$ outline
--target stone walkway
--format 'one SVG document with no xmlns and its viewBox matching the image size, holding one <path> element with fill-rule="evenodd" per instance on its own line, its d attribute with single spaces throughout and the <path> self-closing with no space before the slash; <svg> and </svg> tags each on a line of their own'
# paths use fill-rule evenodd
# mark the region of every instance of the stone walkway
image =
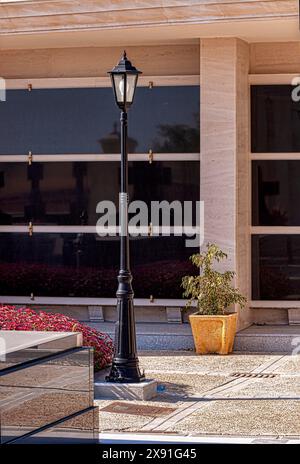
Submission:
<svg viewBox="0 0 300 464">
<path fill-rule="evenodd" d="M 100 431 L 105 433 L 124 432 L 131 432 L 149 434 L 176 434 L 188 436 L 236 436 L 282 438 L 300 438 L 300 355 L 272 354 L 234 354 L 227 356 L 198 356 L 191 352 L 155 352 L 143 352 L 139 355 L 141 365 L 145 370 L 147 378 L 155 378 L 159 383 L 159 392 L 157 397 L 151 401 L 129 401 L 130 405 L 146 405 L 155 406 L 153 415 L 141 415 L 138 410 L 127 413 L 101 411 L 103 407 L 116 403 L 112 400 L 95 400 L 100 409 Z M 166 414 L 159 415 L 160 407 L 173 408 Z"/>
</svg>

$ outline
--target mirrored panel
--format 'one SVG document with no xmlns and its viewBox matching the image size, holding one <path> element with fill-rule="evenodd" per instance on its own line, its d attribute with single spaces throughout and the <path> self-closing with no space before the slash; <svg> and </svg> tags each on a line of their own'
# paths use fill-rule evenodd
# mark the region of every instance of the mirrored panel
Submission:
<svg viewBox="0 0 300 464">
<path fill-rule="evenodd" d="M 67 154 L 86 153 L 95 154 L 120 152 L 120 140 L 119 111 L 114 101 L 112 88 L 69 88 L 67 89 L 34 89 L 30 92 L 26 90 L 7 90 L 6 101 L 0 105 L 0 154 L 27 154 L 29 150 L 36 154 Z M 199 86 L 164 86 L 151 89 L 144 87 L 137 88 L 134 105 L 129 113 L 129 131 L 128 150 L 132 153 L 146 153 L 151 149 L 157 152 L 196 153 L 200 152 L 199 129 Z"/>
<path fill-rule="evenodd" d="M 47 388 L 47 389 L 36 388 L 14 387 L 15 388 L 0 387 L 0 397 L 4 405 L 1 409 L 1 432 L 3 443 L 7 441 L 30 432 L 41 427 L 86 408 L 90 406 L 89 397 L 89 393 L 85 392 Z M 12 402 L 16 397 L 19 401 Z M 6 408 L 5 403 L 11 406 Z"/>
<path fill-rule="evenodd" d="M 70 352 L 62 353 L 47 361 L 40 359 L 37 364 L 19 366 L 11 372 L 3 371 L 0 376 L 0 434 L 1 444 L 26 434 L 92 406 L 93 402 L 90 392 L 89 378 L 90 358 L 90 348 L 81 348 Z"/>
<path fill-rule="evenodd" d="M 29 436 L 22 437 L 18 440 L 18 444 L 93 444 L 99 444 L 99 411 L 97 407 L 95 407 L 78 414 L 55 425 L 37 432 Z"/>
<path fill-rule="evenodd" d="M 288 85 L 253 85 L 251 88 L 251 145 L 253 153 L 258 152 L 300 152 L 300 101 L 294 101 L 292 93 L 295 87 Z"/>
<path fill-rule="evenodd" d="M 23 364 L 47 358 L 51 355 L 59 354 L 61 352 L 72 346 L 76 345 L 75 339 L 77 334 L 62 335 L 54 340 L 43 343 L 41 341 L 37 344 L 35 336 L 31 333 L 27 332 L 22 332 L 6 331 L 2 331 L 1 335 L 2 339 L 5 343 L 5 345 L 10 347 L 9 352 L 6 352 L 5 355 L 0 356 L 0 374 L 5 369 L 14 368 Z M 34 348 L 20 348 L 22 344 L 30 340 Z M 3 379 L 1 376 L 0 380 L 0 384 Z"/>
<path fill-rule="evenodd" d="M 97 204 L 101 201 L 113 201 L 117 212 L 119 208 L 120 162 L 35 162 L 31 165 L 24 163 L 0 163 L 0 225 L 27 224 L 31 221 L 36 225 L 95 225 L 100 216 L 96 211 Z M 200 163 L 196 161 L 156 161 L 151 164 L 147 162 L 129 162 L 129 193 L 130 201 L 138 200 L 145 201 L 149 209 L 151 201 L 190 201 L 197 202 L 200 197 Z"/>
<path fill-rule="evenodd" d="M 300 198 L 300 161 L 252 161 L 252 226 L 300 226 L 300 212 L 298 199 Z"/>
<path fill-rule="evenodd" d="M 25 233 L 1 233 L 0 238 L 0 295 L 29 296 L 33 293 L 36 296 L 67 297 L 103 297 L 114 298 L 117 287 L 117 276 L 119 268 L 119 237 L 102 237 L 92 234 L 84 234 L 34 233 L 32 237 Z M 187 246 L 186 237 L 168 236 L 139 237 L 130 239 L 131 251 L 131 264 L 134 281 L 134 289 L 136 298 L 149 298 L 150 294 L 157 298 L 182 298 L 181 278 L 185 275 L 191 273 L 197 275 L 197 269 L 192 266 L 188 259 L 190 255 L 197 252 L 199 248 L 196 241 Z"/>
<path fill-rule="evenodd" d="M 252 299 L 257 300 L 300 300 L 300 235 L 284 235 L 252 235 Z"/>
<path fill-rule="evenodd" d="M 10 366 L 18 369 L 1 369 L 0 382 L 0 387 L 9 386 L 7 387 L 45 388 L 56 387 L 65 390 L 76 390 L 89 392 L 92 386 L 90 380 L 90 363 L 92 363 L 92 356 L 89 349 L 76 349 L 68 353 L 56 353 L 55 349 L 42 350 L 38 348 L 33 348 L 14 352 L 7 354 L 8 361 L 14 360 L 17 362 L 11 362 Z M 34 358 L 34 351 L 38 354 Z M 0 363 L 0 368 L 2 368 L 2 363 Z M 39 362 L 31 362 L 39 360 Z M 32 358 L 28 359 L 30 355 Z"/>
</svg>

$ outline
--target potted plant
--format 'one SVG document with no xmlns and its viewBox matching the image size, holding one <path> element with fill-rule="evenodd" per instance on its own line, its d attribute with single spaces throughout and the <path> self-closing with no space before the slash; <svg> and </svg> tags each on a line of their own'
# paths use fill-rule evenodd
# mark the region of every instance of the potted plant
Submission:
<svg viewBox="0 0 300 464">
<path fill-rule="evenodd" d="M 214 244 L 208 244 L 206 252 L 192 255 L 190 258 L 192 262 L 200 270 L 199 275 L 195 276 L 185 276 L 182 280 L 182 286 L 185 290 L 183 296 L 189 298 L 187 306 L 190 306 L 192 302 L 196 304 L 197 308 L 197 312 L 189 316 L 196 350 L 196 353 L 203 354 L 210 353 L 227 354 L 232 352 L 236 330 L 237 314 L 235 313 L 230 314 L 226 313 L 231 305 L 238 304 L 243 308 L 247 300 L 232 284 L 232 280 L 235 274 L 233 271 L 219 272 L 213 268 L 213 264 L 227 258 L 227 254 L 220 250 L 218 246 Z"/>
</svg>

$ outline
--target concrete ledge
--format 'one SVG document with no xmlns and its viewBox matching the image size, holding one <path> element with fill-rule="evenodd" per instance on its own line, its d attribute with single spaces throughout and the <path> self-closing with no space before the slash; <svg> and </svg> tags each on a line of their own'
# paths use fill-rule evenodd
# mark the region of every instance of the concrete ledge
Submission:
<svg viewBox="0 0 300 464">
<path fill-rule="evenodd" d="M 291 353 L 298 347 L 300 340 L 300 326 L 289 326 L 252 326 L 240 332 L 236 335 L 234 347 L 234 351 L 263 352 Z"/>
<path fill-rule="evenodd" d="M 252 326 L 237 333 L 235 338 L 234 351 L 245 352 L 267 352 L 290 353 L 300 344 L 300 325 L 262 326 L 252 325 Z M 194 350 L 194 343 L 190 325 L 186 323 L 137 323 L 136 325 L 138 350 L 143 351 L 168 350 L 166 351 Z M 113 339 L 115 323 L 90 323 L 89 325 L 109 334 Z"/>
<path fill-rule="evenodd" d="M 292 346 L 290 337 L 278 337 L 262 335 L 250 336 L 237 336 L 235 340 L 234 351 L 255 352 L 264 352 L 291 353 L 295 347 Z"/>
<path fill-rule="evenodd" d="M 137 345 L 138 350 L 194 350 L 194 345 L 193 338 L 189 324 L 167 323 L 136 323 Z M 115 323 L 89 323 L 90 326 L 95 328 L 110 335 L 112 339 L 114 339 L 115 333 Z"/>
<path fill-rule="evenodd" d="M 94 384 L 94 389 L 95 399 L 108 399 L 121 400 L 119 399 L 128 400 L 149 400 L 157 395 L 157 381 L 151 379 L 143 382 L 137 383 L 114 383 L 102 381 L 96 381 Z"/>
</svg>

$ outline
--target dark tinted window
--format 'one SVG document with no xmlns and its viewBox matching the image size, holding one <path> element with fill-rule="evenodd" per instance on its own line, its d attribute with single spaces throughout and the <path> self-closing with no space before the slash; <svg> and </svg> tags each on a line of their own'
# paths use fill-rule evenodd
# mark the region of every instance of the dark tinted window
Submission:
<svg viewBox="0 0 300 464">
<path fill-rule="evenodd" d="M 7 90 L 6 102 L 0 104 L 0 154 L 25 154 L 30 150 L 34 153 L 44 154 L 107 153 L 120 153 L 119 112 L 115 104 L 111 88 L 80 88 L 75 89 L 33 89 L 30 93 L 26 90 Z M 129 138 L 128 147 L 130 152 L 143 153 L 151 149 L 157 152 L 199 152 L 199 86 L 177 86 L 175 87 L 155 87 L 151 89 L 141 87 L 137 89 L 134 106 L 129 113 Z"/>
<path fill-rule="evenodd" d="M 252 152 L 300 152 L 300 102 L 293 101 L 292 96 L 293 86 L 285 85 L 260 85 L 251 87 L 251 124 Z"/>
<path fill-rule="evenodd" d="M 129 113 L 129 133 L 132 134 L 132 138 L 137 140 L 138 144 L 136 152 L 147 152 L 152 149 L 156 152 L 165 152 L 183 153 L 187 152 L 196 153 L 200 152 L 200 90 L 199 86 L 177 86 L 175 87 L 154 87 L 153 89 L 143 88 L 138 88 L 133 108 Z"/>
<path fill-rule="evenodd" d="M 300 235 L 254 235 L 252 238 L 252 298 L 255 300 L 300 300 Z"/>
<path fill-rule="evenodd" d="M 106 200 L 113 201 L 118 209 L 118 205 L 120 166 L 120 162 L 53 162 L 39 163 L 35 162 L 30 166 L 24 163 L 0 163 L 0 224 L 28 224 L 29 220 L 37 224 L 81 225 L 95 225 L 99 216 L 96 212 L 96 206 L 99 201 Z M 144 200 L 149 207 L 152 200 L 160 201 L 166 200 L 171 202 L 175 200 L 184 201 L 198 201 L 200 194 L 200 177 L 199 162 L 168 161 L 170 162 L 129 162 L 129 187 L 130 201 L 137 200 Z"/>
<path fill-rule="evenodd" d="M 263 225 L 268 226 L 300 226 L 300 211 L 299 207 L 300 189 L 300 161 L 252 161 L 252 224 L 255 226 Z"/>
<path fill-rule="evenodd" d="M 34 233 L 32 237 L 24 233 L 1 233 L 0 238 L 0 295 L 28 296 L 32 293 L 37 296 L 65 297 L 69 296 L 82 297 L 114 297 L 117 286 L 117 277 L 119 266 L 119 237 L 109 237 L 101 238 L 93 234 L 60 234 Z M 198 248 L 186 248 L 185 237 L 172 237 L 139 237 L 131 239 L 131 254 L 135 296 L 139 298 L 149 298 L 150 294 L 157 298 L 182 298 L 182 291 L 180 285 L 182 276 L 190 273 L 197 274 L 197 269 L 191 266 L 188 257 L 193 253 L 197 252 Z"/>
</svg>

